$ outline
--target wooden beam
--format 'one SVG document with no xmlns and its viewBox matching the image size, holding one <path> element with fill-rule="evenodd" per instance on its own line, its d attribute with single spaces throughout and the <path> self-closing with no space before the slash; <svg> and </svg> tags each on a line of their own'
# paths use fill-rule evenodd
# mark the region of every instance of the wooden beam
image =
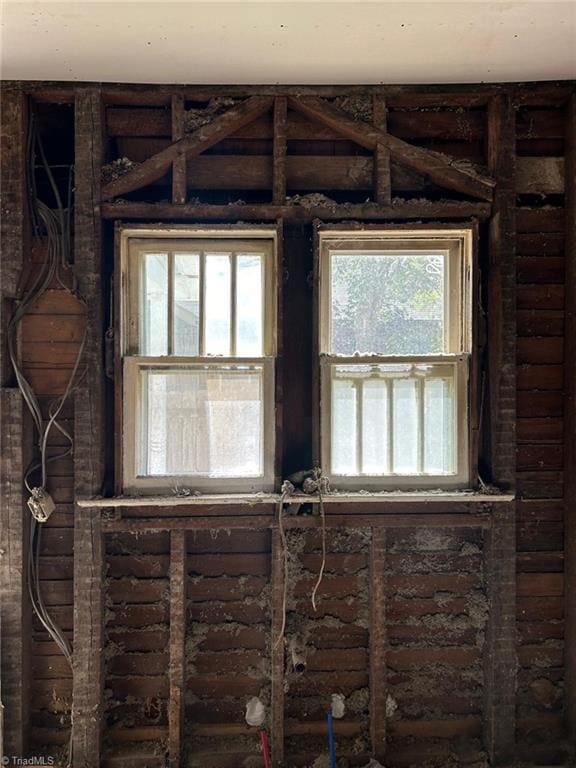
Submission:
<svg viewBox="0 0 576 768">
<path fill-rule="evenodd" d="M 515 428 L 516 412 L 516 279 L 515 256 L 515 112 L 509 97 L 497 96 L 489 103 L 487 147 L 489 168 L 498 181 L 489 228 L 488 311 L 488 377 L 489 405 L 488 409 L 492 482 L 503 488 L 512 488 L 515 482 L 516 462 Z"/>
<path fill-rule="evenodd" d="M 576 746 L 576 602 L 574 597 L 576 593 L 576 447 L 575 443 L 576 425 L 576 95 L 573 94 L 566 109 L 566 176 L 565 285 L 565 302 L 564 359 L 565 363 L 564 436 L 565 498 L 564 533 L 565 559 L 565 649 L 566 667 L 565 674 L 566 706 L 565 711 L 568 731 L 572 746 Z"/>
<path fill-rule="evenodd" d="M 271 729 L 271 756 L 273 768 L 281 768 L 284 761 L 284 682 L 285 660 L 285 646 L 284 639 L 278 642 L 282 630 L 284 611 L 284 583 L 286 577 L 284 563 L 284 554 L 279 529 L 272 530 L 271 559 L 271 595 L 272 617 L 271 648 L 271 715 L 270 719 Z"/>
<path fill-rule="evenodd" d="M 273 98 L 254 96 L 216 118 L 210 123 L 201 127 L 188 136 L 179 140 L 131 170 L 123 176 L 107 184 L 102 190 L 101 199 L 106 200 L 146 186 L 162 176 L 174 161 L 181 156 L 186 157 L 201 153 L 221 140 L 261 115 L 271 107 L 273 102 Z"/>
<path fill-rule="evenodd" d="M 274 106 L 273 158 L 273 190 L 272 199 L 274 204 L 281 205 L 285 205 L 286 195 L 286 165 L 287 119 L 287 100 L 285 96 L 275 97 Z"/>
<path fill-rule="evenodd" d="M 484 649 L 484 742 L 491 766 L 507 765 L 514 758 L 516 731 L 516 682 L 517 668 L 516 645 L 516 547 L 515 504 L 495 504 L 493 509 L 494 521 L 492 528 L 484 534 L 484 564 L 489 606 L 488 625 Z"/>
<path fill-rule="evenodd" d="M 90 88 L 78 94 L 75 107 L 75 196 L 74 241 L 75 270 L 81 293 L 86 303 L 87 335 L 82 363 L 86 366 L 86 373 L 76 392 L 74 412 L 74 484 L 75 498 L 100 493 L 104 475 L 104 431 L 105 421 L 102 352 L 101 229 L 98 207 L 102 148 L 102 111 L 99 88 Z M 72 707 L 74 767 L 95 768 L 101 765 L 101 734 L 103 714 L 103 687 L 104 553 L 100 513 L 76 506 L 74 518 L 74 620 L 73 695 Z"/>
<path fill-rule="evenodd" d="M 384 760 L 386 749 L 386 703 L 387 695 L 386 672 L 386 617 L 385 613 L 386 595 L 386 530 L 382 528 L 372 528 L 372 534 L 370 564 L 370 602 L 371 610 L 370 633 L 370 723 L 371 753 L 379 762 Z"/>
<path fill-rule="evenodd" d="M 373 184 L 374 190 L 373 194 L 375 202 L 380 205 L 391 205 L 391 182 L 390 151 L 388 146 L 384 142 L 379 142 L 374 149 L 373 166 Z M 373 123 L 375 127 L 387 134 L 387 110 L 384 97 L 379 94 L 372 96 L 372 103 Z"/>
<path fill-rule="evenodd" d="M 185 638 L 186 614 L 186 531 L 171 531 L 170 542 L 170 637 L 169 682 L 170 688 L 168 708 L 169 731 L 168 738 L 169 768 L 181 768 L 184 743 L 183 733 L 185 682 Z"/>
<path fill-rule="evenodd" d="M 25 503 L 23 480 L 23 472 L 28 463 L 30 456 L 25 447 L 26 435 L 24 402 L 19 389 L 1 388 L 0 393 L 0 411 L 2 415 L 2 428 L 0 432 L 0 527 L 2 534 L 2 555 L 0 559 L 0 604 L 2 610 L 0 632 L 1 686 L 0 715 L 3 719 L 3 754 L 20 756 L 28 753 L 29 712 L 30 694 L 31 623 L 30 608 L 26 587 L 27 581 L 26 571 L 30 516 Z"/>
<path fill-rule="evenodd" d="M 185 204 L 187 195 L 187 163 L 185 155 L 180 154 L 173 160 L 172 167 L 172 202 L 175 204 Z M 184 138 L 184 111 L 185 103 L 183 97 L 178 94 L 172 97 L 171 122 L 171 132 L 172 142 L 177 142 Z"/>
<path fill-rule="evenodd" d="M 411 201 L 395 203 L 390 206 L 380 206 L 373 204 L 339 204 L 311 207 L 296 205 L 250 205 L 240 204 L 218 205 L 196 205 L 188 204 L 180 206 L 164 203 L 133 203 L 127 201 L 101 205 L 102 218 L 107 219 L 172 220 L 184 220 L 208 221 L 213 220 L 244 221 L 250 220 L 263 221 L 274 221 L 280 218 L 289 221 L 311 221 L 317 218 L 328 221 L 363 219 L 377 221 L 400 221 L 404 219 L 468 219 L 472 218 L 485 219 L 490 216 L 491 206 L 487 203 L 449 202 L 431 202 Z"/>
<path fill-rule="evenodd" d="M 364 121 L 354 119 L 345 112 L 315 97 L 289 97 L 289 105 L 307 116 L 324 124 L 364 147 L 374 150 L 380 142 L 389 148 L 392 160 L 409 167 L 415 171 L 429 177 L 439 185 L 484 200 L 492 200 L 493 194 L 494 180 L 457 165 L 455 160 L 439 153 L 417 147 L 384 132 Z"/>
</svg>

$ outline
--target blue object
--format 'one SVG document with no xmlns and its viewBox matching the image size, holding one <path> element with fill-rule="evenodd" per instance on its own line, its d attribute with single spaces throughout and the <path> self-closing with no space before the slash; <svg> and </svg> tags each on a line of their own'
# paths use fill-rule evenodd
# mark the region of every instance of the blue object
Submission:
<svg viewBox="0 0 576 768">
<path fill-rule="evenodd" d="M 327 714 L 328 729 L 329 749 L 329 764 L 330 768 L 336 768 L 335 746 L 334 735 L 334 727 L 332 711 Z"/>
</svg>

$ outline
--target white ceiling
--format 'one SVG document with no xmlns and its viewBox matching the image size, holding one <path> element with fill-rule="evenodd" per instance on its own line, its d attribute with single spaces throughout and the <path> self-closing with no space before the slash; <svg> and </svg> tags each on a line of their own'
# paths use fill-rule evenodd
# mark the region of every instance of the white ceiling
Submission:
<svg viewBox="0 0 576 768">
<path fill-rule="evenodd" d="M 222 83 L 388 83 L 445 83 L 576 79 L 576 0 L 565 2 L 435 2 L 277 2 L 270 0 L 259 2 L 153 2 L 101 0 L 97 2 L 26 2 L 4 0 L 1 5 L 2 51 L 0 61 L 0 75 L 3 79 L 211 84 Z"/>
</svg>

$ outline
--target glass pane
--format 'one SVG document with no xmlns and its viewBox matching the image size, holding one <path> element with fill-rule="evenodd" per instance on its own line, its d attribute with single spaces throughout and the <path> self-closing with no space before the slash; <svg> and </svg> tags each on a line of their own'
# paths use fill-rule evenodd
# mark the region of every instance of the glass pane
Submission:
<svg viewBox="0 0 576 768">
<path fill-rule="evenodd" d="M 142 260 L 142 301 L 140 331 L 140 354 L 150 356 L 160 356 L 168 354 L 168 253 L 145 253 Z"/>
<path fill-rule="evenodd" d="M 174 258 L 174 281 L 173 354 L 183 356 L 195 356 L 199 354 L 199 272 L 200 258 L 198 254 L 188 253 L 175 253 Z"/>
<path fill-rule="evenodd" d="M 262 337 L 263 323 L 262 258 L 260 254 L 237 254 L 236 300 L 236 354 L 240 356 L 255 357 L 263 354 L 263 341 Z"/>
<path fill-rule="evenodd" d="M 388 454 L 387 443 L 388 439 L 387 388 L 385 380 L 369 379 L 363 382 L 362 391 L 363 402 L 362 415 L 362 473 L 367 474 L 382 474 L 388 472 Z"/>
<path fill-rule="evenodd" d="M 417 382 L 413 379 L 398 379 L 393 382 L 393 449 L 394 461 L 393 472 L 400 474 L 418 474 L 418 419 Z"/>
<path fill-rule="evenodd" d="M 231 304 L 230 300 L 231 288 L 231 277 L 230 258 L 229 254 L 223 254 L 207 253 L 205 264 L 205 354 L 230 356 L 231 324 Z"/>
<path fill-rule="evenodd" d="M 357 392 L 354 382 L 344 380 L 334 379 L 332 383 L 332 426 L 331 469 L 333 473 L 342 475 L 358 473 L 357 460 L 357 443 L 356 402 Z"/>
<path fill-rule="evenodd" d="M 229 368 L 220 369 L 152 370 L 143 375 L 144 387 L 142 421 L 145 449 L 141 473 L 147 475 L 174 475 L 220 477 L 261 477 L 263 470 L 263 399 L 262 395 L 263 369 Z"/>
<path fill-rule="evenodd" d="M 453 394 L 453 382 L 448 379 L 431 379 L 425 382 L 425 444 L 424 469 L 426 473 L 439 474 L 448 474 L 455 472 L 454 461 L 454 414 L 455 406 Z"/>
<path fill-rule="evenodd" d="M 444 352 L 444 290 L 446 253 L 372 252 L 331 252 L 331 353 L 338 354 L 370 353 L 394 355 L 425 354 Z"/>
</svg>

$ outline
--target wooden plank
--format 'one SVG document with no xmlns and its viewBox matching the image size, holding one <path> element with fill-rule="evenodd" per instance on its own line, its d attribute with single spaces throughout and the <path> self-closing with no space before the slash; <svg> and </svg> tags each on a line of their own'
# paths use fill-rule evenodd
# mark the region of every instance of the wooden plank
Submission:
<svg viewBox="0 0 576 768">
<path fill-rule="evenodd" d="M 492 765 L 506 765 L 513 757 L 515 746 L 516 708 L 515 694 L 516 686 L 516 566 L 515 504 L 504 505 L 496 504 L 493 509 L 494 517 L 493 527 L 485 533 L 484 544 L 485 569 L 488 597 L 490 607 L 484 652 L 484 743 Z"/>
<path fill-rule="evenodd" d="M 370 582 L 371 586 L 370 597 L 371 619 L 370 624 L 370 726 L 371 752 L 377 760 L 383 760 L 386 749 L 386 732 L 387 728 L 386 707 L 387 692 L 386 673 L 386 614 L 385 610 L 386 600 L 386 530 L 373 528 L 372 533 L 370 564 Z"/>
<path fill-rule="evenodd" d="M 272 533 L 271 595 L 272 616 L 271 649 L 271 754 L 273 768 L 281 768 L 284 761 L 284 680 L 285 658 L 285 643 L 283 637 L 278 643 L 284 622 L 284 603 L 285 575 L 284 554 L 279 530 L 275 529 Z"/>
<path fill-rule="evenodd" d="M 516 157 L 516 190 L 518 194 L 564 194 L 564 159 L 555 157 Z"/>
<path fill-rule="evenodd" d="M 174 161 L 180 156 L 188 157 L 202 152 L 220 141 L 234 131 L 253 120 L 268 110 L 272 104 L 272 98 L 254 96 L 215 119 L 210 123 L 201 127 L 191 134 L 173 143 L 169 147 L 150 158 L 121 177 L 107 184 L 102 190 L 101 199 L 108 200 L 116 196 L 141 188 L 161 177 Z"/>
<path fill-rule="evenodd" d="M 171 536 L 170 565 L 170 610 L 169 671 L 170 691 L 168 707 L 168 716 L 169 724 L 168 743 L 169 765 L 173 768 L 179 768 L 182 761 L 184 742 L 183 728 L 184 722 L 185 664 L 186 590 L 186 535 L 184 531 L 172 531 Z"/>
<path fill-rule="evenodd" d="M 322 206 L 306 207 L 299 205 L 288 205 L 284 206 L 235 204 L 223 205 L 196 205 L 188 204 L 180 206 L 164 203 L 133 203 L 124 201 L 113 204 L 102 204 L 101 209 L 103 219 L 121 219 L 128 218 L 140 220 L 185 220 L 194 218 L 208 220 L 275 221 L 280 218 L 290 221 L 311 221 L 317 218 L 328 221 L 363 219 L 379 221 L 387 221 L 407 219 L 468 219 L 472 218 L 485 219 L 490 216 L 491 206 L 487 203 L 400 201 L 390 206 L 380 206 L 373 204 L 337 204 Z"/>
<path fill-rule="evenodd" d="M 74 240 L 75 269 L 81 292 L 86 301 L 88 330 L 83 359 L 87 372 L 76 393 L 74 413 L 75 418 L 74 493 L 76 497 L 100 493 L 104 472 L 104 434 L 105 422 L 103 401 L 101 275 L 101 237 L 98 210 L 98 196 L 102 158 L 102 112 L 99 88 L 88 88 L 77 95 L 75 111 L 75 197 Z M 104 566 L 103 543 L 99 511 L 77 508 L 74 517 L 74 639 L 72 716 L 74 724 L 72 745 L 75 765 L 85 768 L 97 768 L 101 762 L 101 734 L 103 711 L 103 668 Z"/>
<path fill-rule="evenodd" d="M 373 168 L 374 201 L 380 205 L 389 205 L 391 201 L 390 151 L 386 144 L 379 142 L 374 149 Z M 375 127 L 386 133 L 387 131 L 387 110 L 385 101 L 383 96 L 377 95 L 372 96 L 372 106 L 373 122 Z"/>
<path fill-rule="evenodd" d="M 514 207 L 515 203 L 515 114 L 509 99 L 498 96 L 491 100 L 488 111 L 488 161 L 491 172 L 498 179 L 489 231 L 488 318 L 488 335 L 490 342 L 488 349 L 489 367 L 488 376 L 490 427 L 490 463 L 493 481 L 501 487 L 508 488 L 513 486 L 515 469 L 515 339 L 516 333 L 515 316 L 516 304 L 515 247 L 514 235 L 515 229 Z"/>
<path fill-rule="evenodd" d="M 185 155 L 181 154 L 172 161 L 172 203 L 177 204 L 185 204 L 187 195 L 187 175 L 186 171 L 187 161 Z M 177 142 L 184 138 L 184 110 L 185 106 L 183 97 L 178 94 L 172 97 L 171 124 L 171 137 L 173 143 Z"/>
<path fill-rule="evenodd" d="M 287 99 L 283 96 L 275 97 L 274 106 L 273 159 L 273 166 L 272 170 L 273 178 L 273 183 L 272 200 L 274 204 L 281 205 L 285 204 L 287 183 L 286 179 L 287 115 Z"/>
<path fill-rule="evenodd" d="M 1 663 L 1 694 L 0 715 L 3 719 L 3 742 L 5 754 L 26 755 L 29 721 L 29 709 L 31 616 L 26 587 L 26 566 L 28 550 L 29 518 L 23 491 L 23 471 L 29 460 L 24 402 L 18 389 L 1 388 L 0 393 L 0 411 L 2 415 L 2 429 L 0 433 L 0 519 L 2 535 L 2 556 L 0 560 L 0 601 L 2 609 L 2 621 L 0 637 Z"/>
<path fill-rule="evenodd" d="M 454 161 L 443 155 L 411 145 L 376 128 L 365 122 L 351 118 L 344 112 L 317 98 L 311 97 L 289 97 L 290 106 L 311 118 L 325 124 L 361 145 L 373 150 L 380 142 L 389 148 L 392 160 L 406 166 L 430 178 L 439 185 L 485 200 L 492 200 L 495 182 L 489 178 L 457 166 Z"/>
<path fill-rule="evenodd" d="M 564 350 L 566 387 L 564 400 L 565 470 L 565 564 L 566 624 L 565 632 L 566 706 L 566 722 L 572 743 L 576 742 L 576 607 L 574 599 L 576 588 L 576 450 L 574 438 L 576 431 L 576 95 L 573 94 L 566 109 L 566 240 L 565 251 L 566 267 L 565 286 L 565 346 Z"/>
</svg>

